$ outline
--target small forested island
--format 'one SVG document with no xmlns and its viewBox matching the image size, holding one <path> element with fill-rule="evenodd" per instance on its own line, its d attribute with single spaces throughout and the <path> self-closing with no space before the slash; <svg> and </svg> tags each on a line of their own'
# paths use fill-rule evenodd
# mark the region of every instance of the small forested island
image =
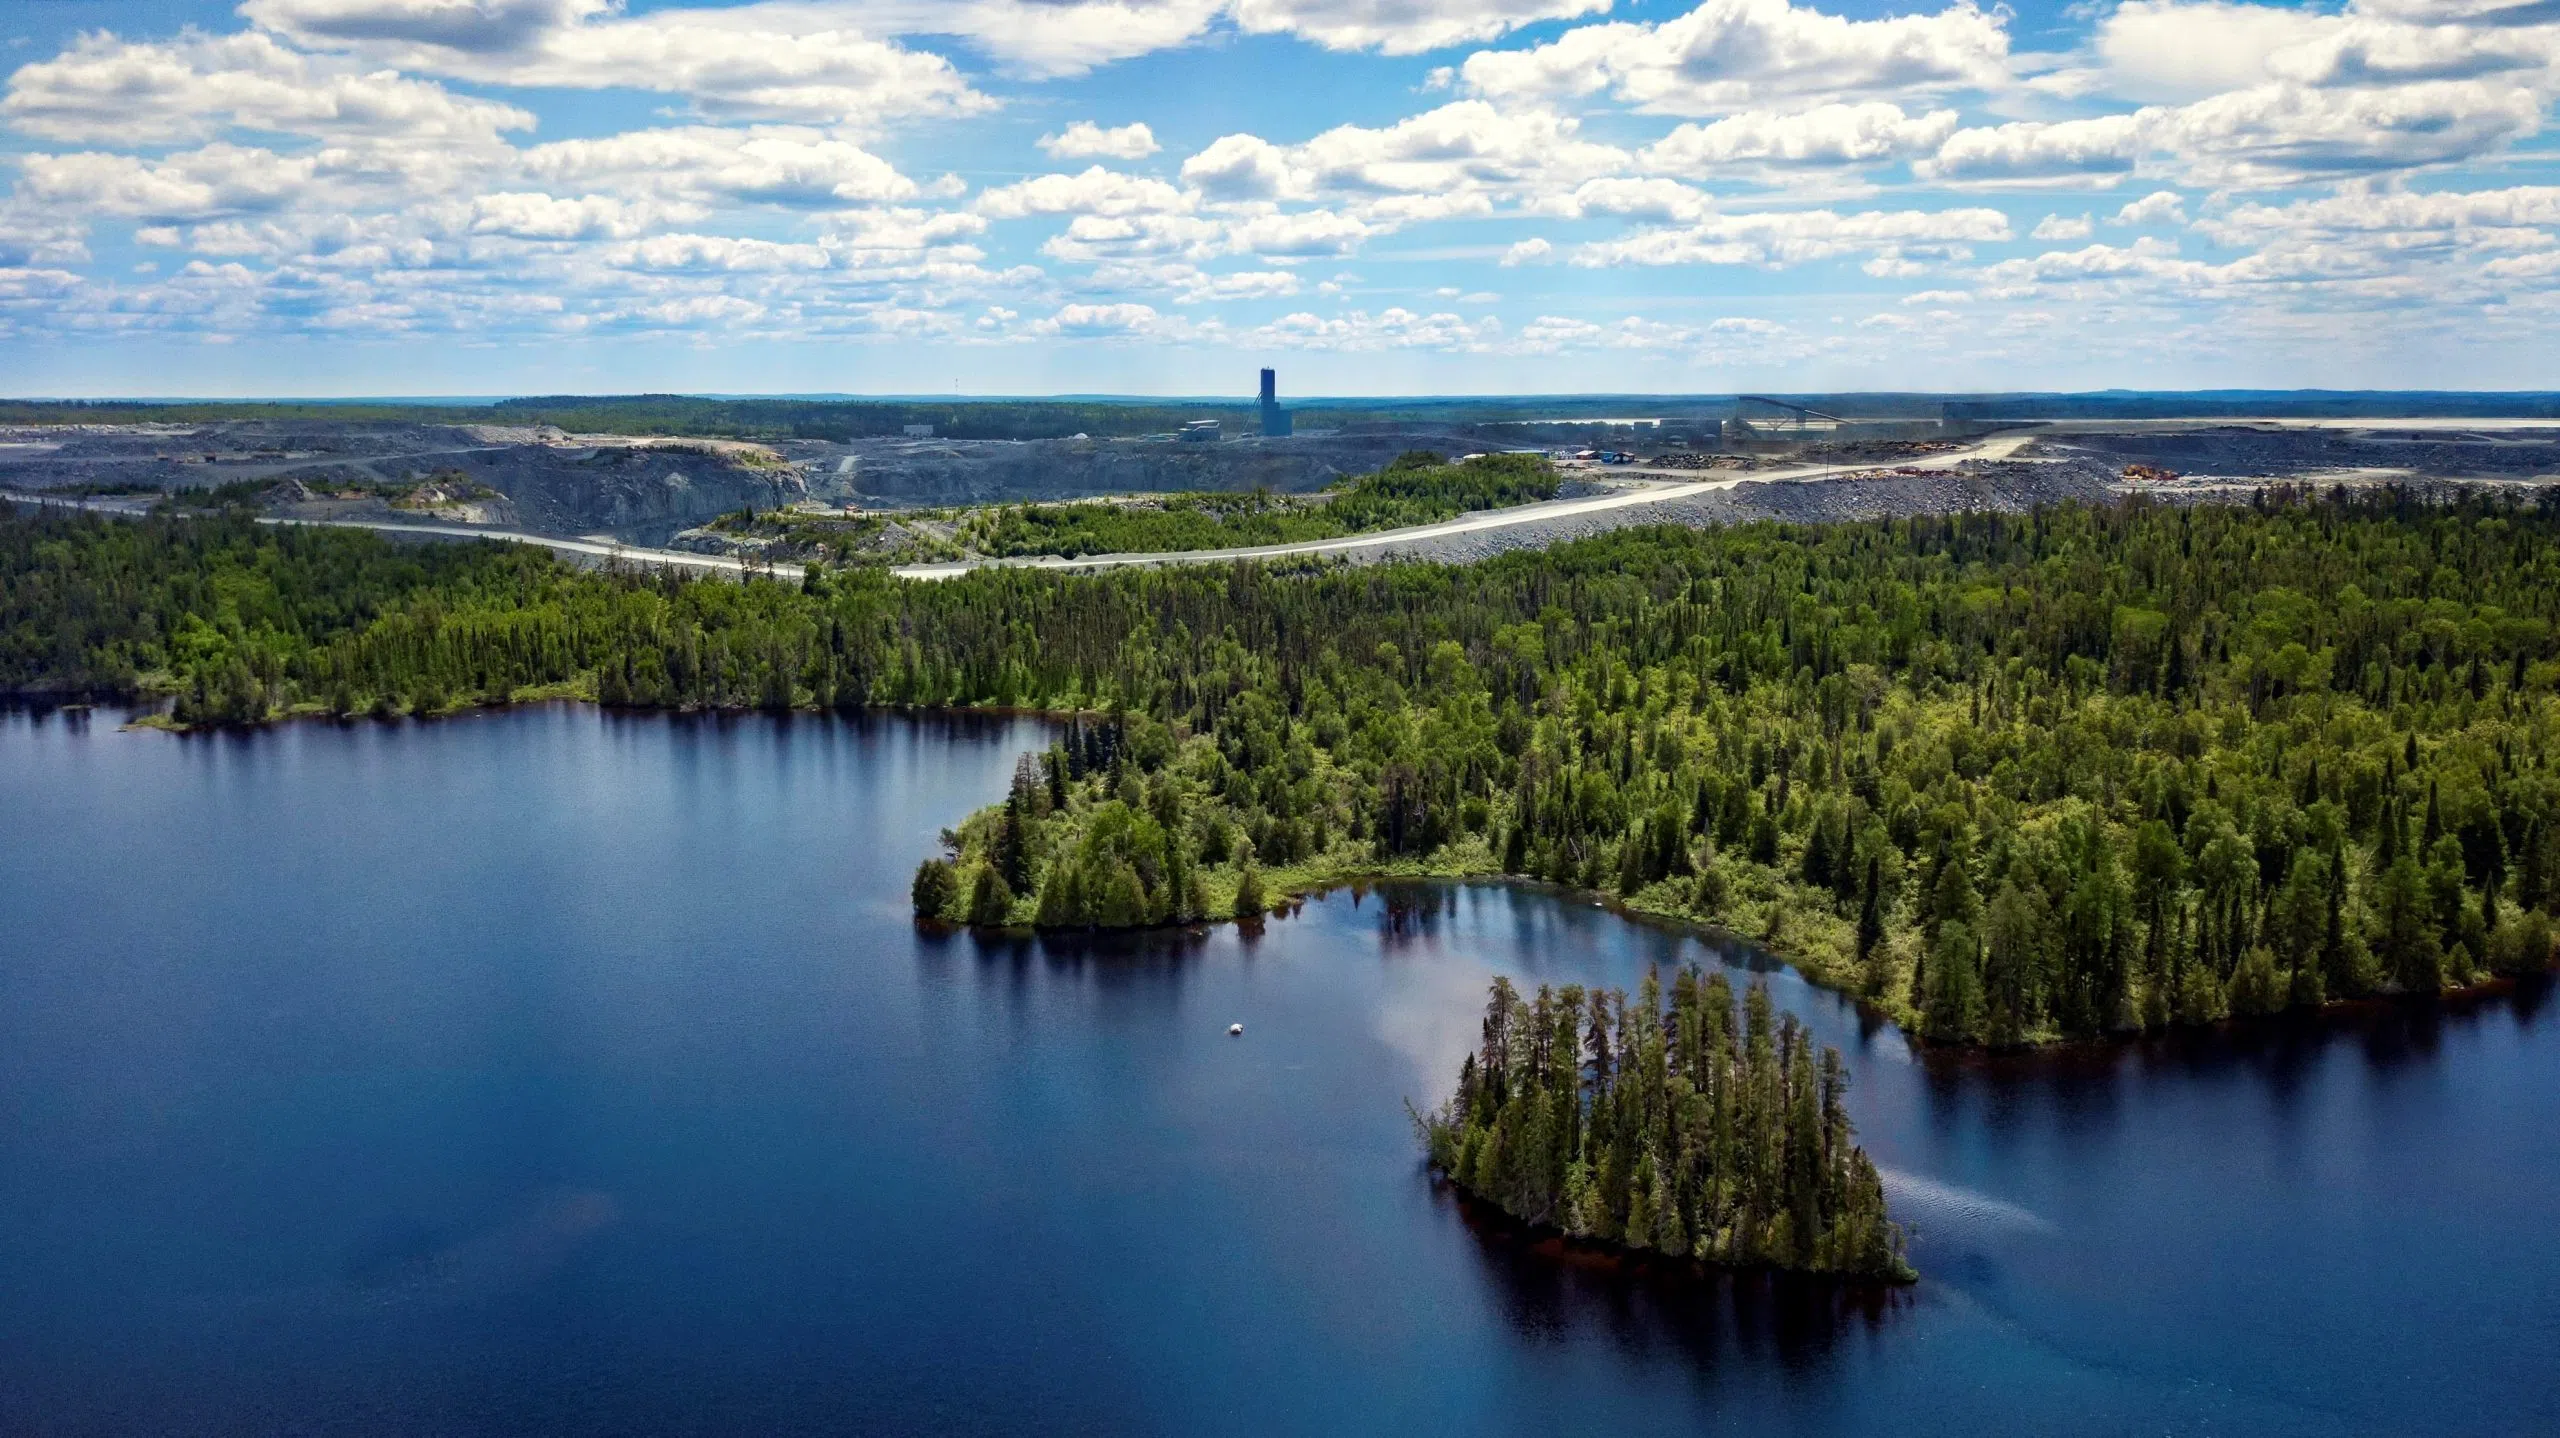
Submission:
<svg viewBox="0 0 2560 1438">
<path fill-rule="evenodd" d="M 1843 1104 L 1850 1080 L 1837 1049 L 1815 1047 L 1793 1014 L 1774 1017 L 1765 983 L 1748 987 L 1739 1027 L 1727 977 L 1690 968 L 1676 974 L 1665 1014 L 1658 977 L 1648 972 L 1632 1005 L 1623 992 L 1544 987 L 1525 1001 L 1506 977 L 1495 979 L 1484 1015 L 1481 1048 L 1462 1062 L 1455 1093 L 1438 1111 L 1416 1117 L 1432 1164 L 1464 1191 L 1522 1222 L 1631 1252 L 1899 1283 L 1913 1279 L 1899 1226 L 1889 1220 L 1879 1174 L 1855 1138 Z"/>
<path fill-rule="evenodd" d="M 1002 803 L 960 820 L 914 882 L 919 915 L 952 923 L 1114 928 L 1229 917 L 1342 881 L 1395 875 L 1540 879 L 1751 937 L 1935 1042 L 2008 1046 L 2136 1031 L 2380 995 L 2422 995 L 2551 967 L 2560 882 L 2560 504 L 2485 496 L 2264 492 L 2250 505 L 2116 504 L 1820 524 L 1637 529 L 1470 564 L 1217 564 L 1080 575 L 998 569 L 920 585 L 871 570 L 810 570 L 804 586 L 578 570 L 530 549 L 393 545 L 357 532 L 265 529 L 242 518 L 122 520 L 56 515 L 0 519 L 0 693 L 171 700 L 167 723 L 189 728 L 303 715 L 409 715 L 544 697 L 663 709 L 1009 708 L 1059 715 L 1058 744 L 1022 765 Z"/>
</svg>

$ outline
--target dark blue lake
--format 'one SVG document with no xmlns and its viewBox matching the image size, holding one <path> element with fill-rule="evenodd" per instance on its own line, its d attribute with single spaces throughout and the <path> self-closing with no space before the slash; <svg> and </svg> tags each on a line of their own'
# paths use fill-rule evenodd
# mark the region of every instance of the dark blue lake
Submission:
<svg viewBox="0 0 2560 1438">
<path fill-rule="evenodd" d="M 0 1433 L 25 1434 L 1436 1433 L 2521 1433 L 2560 1429 L 2560 1017 L 2540 993 L 2056 1057 L 1943 1065 L 1778 970 L 1776 995 L 1852 1058 L 1855 1114 L 1909 1224 L 1922 1283 L 1883 1304 L 1758 1280 L 1686 1284 L 1556 1264 L 1463 1212 L 1419 1168 L 1403 1100 L 1437 1098 L 1471 1041 L 1488 976 L 1632 985 L 1646 965 L 1749 959 L 1546 894 L 1484 886 L 1336 893 L 1265 929 L 1088 943 L 928 938 L 907 920 L 905 884 L 940 827 L 997 795 L 1030 723 L 625 719 L 565 706 L 425 724 L 318 726 L 185 740 L 65 715 L 0 717 Z"/>
</svg>

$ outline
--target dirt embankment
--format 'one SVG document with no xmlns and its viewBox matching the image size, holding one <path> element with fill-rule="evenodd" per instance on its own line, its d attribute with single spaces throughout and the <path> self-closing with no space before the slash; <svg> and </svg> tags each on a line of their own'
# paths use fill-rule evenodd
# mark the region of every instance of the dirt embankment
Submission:
<svg viewBox="0 0 2560 1438">
<path fill-rule="evenodd" d="M 598 439 L 448 426 L 233 423 L 195 427 L 95 426 L 0 433 L 0 488 L 183 494 L 232 486 L 266 486 L 253 501 L 284 518 L 386 521 L 431 519 L 565 536 L 604 534 L 638 544 L 658 544 L 682 529 L 743 507 L 777 508 L 811 496 L 805 472 L 767 446 L 723 441 Z"/>
<path fill-rule="evenodd" d="M 1162 440 L 955 441 L 926 439 L 755 442 L 572 435 L 541 427 L 236 422 L 195 426 L 55 426 L 0 432 L 0 488 L 175 493 L 292 479 L 307 493 L 278 495 L 278 512 L 301 518 L 397 519 L 401 512 L 386 496 L 360 493 L 435 482 L 474 499 L 435 517 L 566 536 L 601 534 L 650 545 L 740 508 L 773 509 L 807 498 L 875 507 L 933 506 L 1188 490 L 1309 492 L 1376 469 L 1411 447 L 1455 453 L 1488 447 L 1475 435 L 1449 428 L 1196 443 Z"/>
<path fill-rule="evenodd" d="M 453 468 L 469 480 L 505 496 L 516 525 L 539 533 L 572 534 L 604 533 L 643 544 L 661 544 L 678 531 L 741 508 L 777 509 L 811 496 L 801 471 L 787 464 L 748 462 L 753 457 L 693 444 L 662 446 L 512 446 L 461 457 Z"/>
</svg>

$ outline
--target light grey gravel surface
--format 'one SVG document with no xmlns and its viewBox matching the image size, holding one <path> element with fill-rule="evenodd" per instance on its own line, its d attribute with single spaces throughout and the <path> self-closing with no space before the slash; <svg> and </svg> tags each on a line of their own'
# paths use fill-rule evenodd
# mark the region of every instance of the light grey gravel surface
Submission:
<svg viewBox="0 0 2560 1438">
<path fill-rule="evenodd" d="M 1390 551 L 1397 557 L 1466 561 L 1521 548 L 1535 548 L 1631 526 L 1669 524 L 1693 527 L 1767 520 L 1814 522 L 1977 510 L 2022 511 L 2037 504 L 2106 497 L 2111 477 L 2097 467 L 2068 463 L 1978 461 L 1950 471 L 1920 475 L 1857 476 L 1741 483 L 1726 489 L 1597 513 L 1419 542 Z"/>
</svg>

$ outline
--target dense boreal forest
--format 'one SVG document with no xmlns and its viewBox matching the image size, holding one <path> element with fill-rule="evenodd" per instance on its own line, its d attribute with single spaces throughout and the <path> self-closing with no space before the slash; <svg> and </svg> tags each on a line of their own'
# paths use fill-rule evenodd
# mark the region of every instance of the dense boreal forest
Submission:
<svg viewBox="0 0 2560 1438">
<path fill-rule="evenodd" d="M 283 713 L 400 714 L 557 693 L 640 707 L 1020 706 L 1076 716 L 996 806 L 960 820 L 915 885 L 920 910 L 950 921 L 1116 927 L 1261 911 L 1288 894 L 1362 874 L 1515 875 L 1614 894 L 1631 909 L 1708 921 L 1758 939 L 1936 1040 L 2009 1044 L 2190 1023 L 2366 995 L 2429 992 L 2550 966 L 2560 883 L 2560 780 L 2552 768 L 2560 653 L 2560 508 L 2389 494 L 2271 496 L 2252 506 L 2173 508 L 2147 502 L 1808 526 L 1633 530 L 1474 564 L 1207 566 L 1081 576 L 999 569 L 928 585 L 863 571 L 813 572 L 806 587 L 577 572 L 532 552 L 489 546 L 403 549 L 359 533 L 263 531 L 242 520 L 9 519 L 0 532 L 0 687 L 21 692 L 172 695 L 179 724 L 249 723 Z"/>
<path fill-rule="evenodd" d="M 1658 976 L 1648 972 L 1632 1005 L 1622 991 L 1543 987 L 1525 1000 L 1506 977 L 1494 980 L 1483 1021 L 1481 1047 L 1463 1061 L 1452 1098 L 1417 1121 L 1432 1164 L 1465 1191 L 1517 1219 L 1630 1250 L 1712 1262 L 1892 1281 L 1910 1281 L 1900 1228 L 1889 1220 L 1878 1171 L 1855 1140 L 1844 1102 L 1850 1079 L 1836 1048 L 1820 1051 L 1793 1015 L 1775 1016 L 1765 983 L 1748 987 L 1739 1025 L 1727 977 L 1690 968 L 1675 974 L 1667 1013 Z"/>
</svg>

